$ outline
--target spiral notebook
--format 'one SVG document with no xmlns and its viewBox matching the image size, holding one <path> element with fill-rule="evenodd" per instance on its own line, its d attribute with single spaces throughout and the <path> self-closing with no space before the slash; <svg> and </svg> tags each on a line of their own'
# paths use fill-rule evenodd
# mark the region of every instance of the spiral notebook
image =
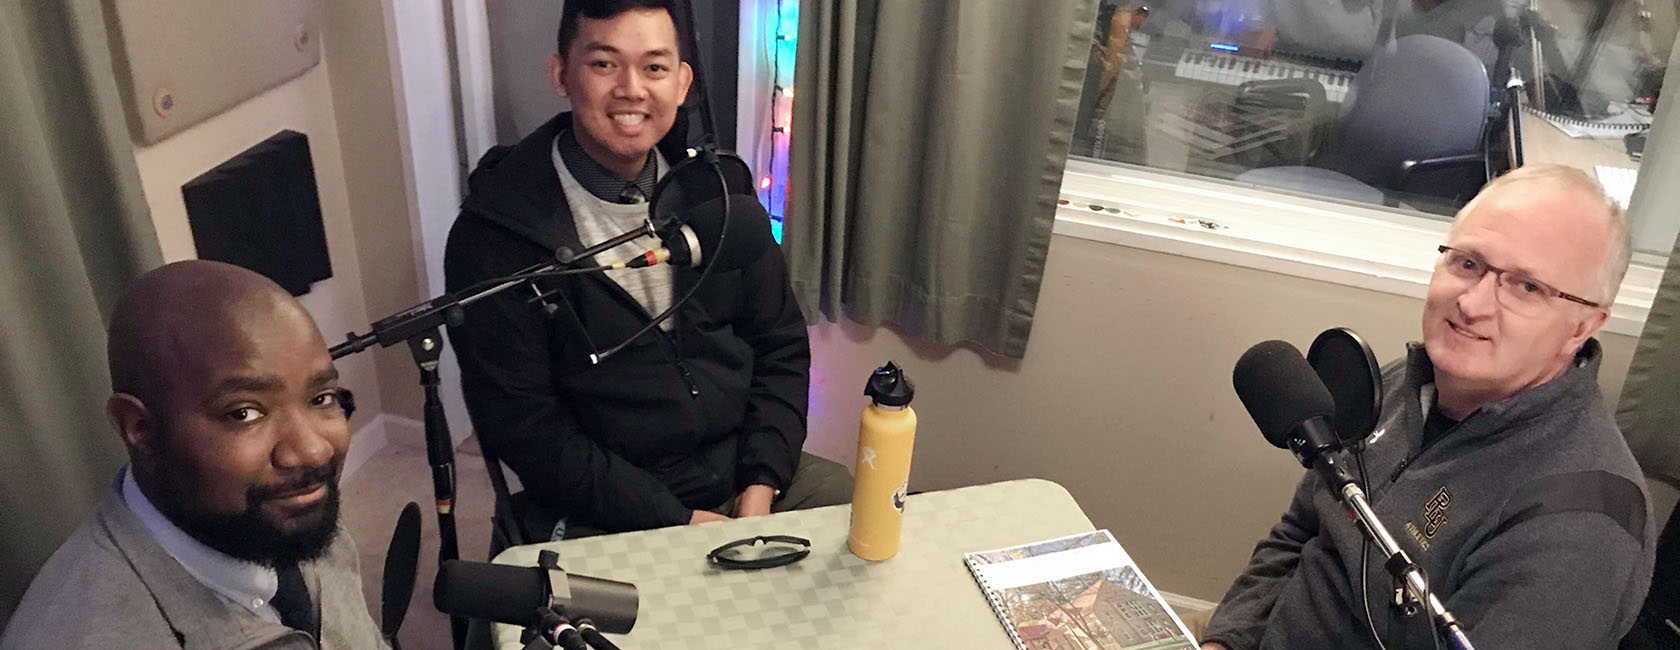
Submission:
<svg viewBox="0 0 1680 650">
<path fill-rule="evenodd" d="M 1018 546 L 965 554 L 963 559 L 1015 643 L 1022 650 L 1056 649 L 1079 650 L 1196 650 L 1196 645 L 1185 626 L 1107 529 Z"/>
<path fill-rule="evenodd" d="M 1572 138 L 1609 139 L 1618 139 L 1629 133 L 1637 132 L 1649 128 L 1652 120 L 1650 115 L 1641 113 L 1623 104 L 1612 115 L 1594 120 L 1587 120 L 1544 112 L 1531 107 L 1526 109 L 1531 113 L 1544 119 Z"/>
</svg>

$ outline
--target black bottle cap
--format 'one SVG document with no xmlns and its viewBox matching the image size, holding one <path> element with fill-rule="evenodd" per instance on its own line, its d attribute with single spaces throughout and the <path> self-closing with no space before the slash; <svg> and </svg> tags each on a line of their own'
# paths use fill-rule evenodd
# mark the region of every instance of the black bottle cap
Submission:
<svg viewBox="0 0 1680 650">
<path fill-rule="evenodd" d="M 879 406 L 902 407 L 907 405 L 912 401 L 914 394 L 914 386 L 896 363 L 891 361 L 878 368 L 873 372 L 866 385 L 865 394 L 873 399 L 874 403 Z"/>
</svg>

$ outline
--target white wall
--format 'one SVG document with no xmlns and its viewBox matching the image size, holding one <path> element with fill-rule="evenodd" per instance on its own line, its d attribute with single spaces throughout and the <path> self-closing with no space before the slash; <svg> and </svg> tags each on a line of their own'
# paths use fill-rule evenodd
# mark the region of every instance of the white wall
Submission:
<svg viewBox="0 0 1680 650">
<path fill-rule="evenodd" d="M 180 186 L 285 128 L 307 135 L 316 178 L 333 277 L 313 285 L 311 291 L 298 299 L 315 319 L 329 345 L 342 341 L 346 331 L 367 331 L 368 319 L 338 137 L 326 65 L 318 65 L 298 78 L 267 91 L 219 115 L 148 147 L 136 146 L 135 159 L 166 263 L 197 257 Z M 383 410 L 373 356 L 363 354 L 338 361 L 342 385 L 355 391 L 359 409 L 351 424 L 354 430 Z"/>
<path fill-rule="evenodd" d="M 464 174 L 456 134 L 456 119 L 442 3 L 383 0 L 391 25 L 400 108 L 398 122 L 404 157 L 404 170 L 420 242 L 419 292 L 428 297 L 444 293 L 443 254 L 449 228 L 453 224 L 462 196 Z M 440 362 L 440 393 L 452 436 L 458 443 L 472 432 L 460 389 L 459 370 L 453 353 L 444 353 Z"/>
<path fill-rule="evenodd" d="M 1347 325 L 1367 338 L 1382 361 L 1401 356 L 1406 341 L 1418 338 L 1422 300 L 1057 235 L 1053 240 L 1028 351 L 1021 361 L 919 342 L 887 329 L 825 322 L 812 328 L 813 361 L 808 451 L 853 464 L 864 381 L 872 368 L 892 358 L 905 367 L 917 388 L 919 428 L 910 489 L 933 490 L 1025 477 L 1047 477 L 1067 487 L 1098 528 L 1110 528 L 1159 588 L 1216 602 L 1246 562 L 1256 542 L 1279 519 L 1303 470 L 1291 456 L 1265 443 L 1231 389 L 1231 369 L 1242 352 L 1257 342 L 1278 337 L 1305 349 L 1320 330 Z M 1612 401 L 1620 391 L 1634 343 L 1631 336 L 1601 336 L 1607 353 L 1600 379 Z M 1662 504 L 1673 504 L 1672 491 L 1665 490 Z"/>
</svg>

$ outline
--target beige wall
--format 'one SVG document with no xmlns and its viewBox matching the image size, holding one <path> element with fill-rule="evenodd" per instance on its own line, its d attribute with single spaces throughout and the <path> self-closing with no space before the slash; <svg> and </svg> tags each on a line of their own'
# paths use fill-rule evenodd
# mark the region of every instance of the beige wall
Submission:
<svg viewBox="0 0 1680 650">
<path fill-rule="evenodd" d="M 1277 521 L 1303 471 L 1290 455 L 1265 443 L 1231 389 L 1231 369 L 1243 351 L 1262 340 L 1282 338 L 1304 349 L 1322 329 L 1345 325 L 1364 335 L 1384 362 L 1400 355 L 1419 330 L 1421 300 L 1057 235 L 1054 239 L 1026 359 L 1014 363 L 967 349 L 944 348 L 910 340 L 890 330 L 824 323 L 811 329 L 814 360 L 809 451 L 853 463 L 864 379 L 875 365 L 897 359 L 916 383 L 919 426 L 911 489 L 932 490 L 1024 477 L 1047 477 L 1067 487 L 1098 528 L 1110 528 L 1160 589 L 1216 601 L 1248 559 L 1255 542 Z M 1633 346 L 1633 338 L 1607 334 L 1601 381 L 1612 398 L 1620 391 Z"/>
<path fill-rule="evenodd" d="M 337 122 L 349 211 L 368 314 L 376 320 L 420 301 L 417 239 L 400 142 L 394 70 L 388 45 L 386 16 L 381 2 L 330 2 L 325 5 L 324 57 L 329 73 L 332 106 Z M 418 384 L 418 372 L 405 345 L 363 352 L 375 359 L 378 386 L 385 413 L 420 419 L 424 397 Z M 365 322 L 355 331 L 367 331 Z"/>
<path fill-rule="evenodd" d="M 354 233 L 349 217 L 349 202 L 325 66 L 317 66 L 300 77 L 252 98 L 228 111 L 151 146 L 136 148 L 135 154 L 144 191 L 153 216 L 165 260 L 173 262 L 197 257 L 180 186 L 282 129 L 290 129 L 308 135 L 334 277 L 318 283 L 300 300 L 313 316 L 330 345 L 352 329 L 365 331 L 368 319 Z M 360 409 L 351 424 L 357 429 L 383 408 L 373 358 L 365 354 L 339 361 L 341 384 L 355 391 Z"/>
<path fill-rule="evenodd" d="M 180 186 L 284 128 L 307 134 L 316 177 L 333 274 L 299 299 L 316 320 L 329 345 L 342 341 L 348 331 L 366 332 L 370 321 L 418 301 L 409 204 L 402 170 L 391 69 L 386 50 L 385 23 L 380 3 L 327 3 L 323 63 L 300 76 L 152 146 L 137 147 L 135 155 L 166 262 L 195 258 L 196 254 Z M 414 371 L 405 349 L 394 347 L 360 354 L 338 361 L 343 385 L 355 391 L 359 409 L 351 424 L 357 430 L 382 411 L 418 419 L 421 401 Z"/>
</svg>

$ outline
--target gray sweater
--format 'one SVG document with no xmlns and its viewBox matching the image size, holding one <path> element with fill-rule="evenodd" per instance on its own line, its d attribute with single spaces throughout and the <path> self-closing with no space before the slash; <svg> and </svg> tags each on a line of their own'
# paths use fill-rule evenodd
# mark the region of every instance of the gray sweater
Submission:
<svg viewBox="0 0 1680 650">
<path fill-rule="evenodd" d="M 300 567 L 321 615 L 320 645 L 306 633 L 267 621 L 231 604 L 193 577 L 157 543 L 150 532 L 122 501 L 119 487 L 113 487 L 98 505 L 93 517 L 76 530 L 41 568 L 0 638 L 0 650 L 41 650 L 55 648 L 126 648 L 208 650 L 237 649 L 386 649 L 362 595 L 356 547 L 342 527 L 324 556 Z"/>
<path fill-rule="evenodd" d="M 1407 359 L 1384 370 L 1384 414 L 1368 443 L 1365 459 L 1372 506 L 1414 561 L 1425 570 L 1436 593 L 1459 619 L 1478 648 L 1614 648 L 1636 616 L 1649 587 L 1655 544 L 1643 477 L 1604 404 L 1595 378 L 1602 354 L 1596 340 L 1587 341 L 1573 365 L 1559 378 L 1480 409 L 1425 449 L 1422 432 L 1432 392 L 1433 371 L 1422 345 L 1410 345 Z M 1257 546 L 1250 563 L 1225 596 L 1203 637 L 1237 650 L 1264 648 L 1374 648 L 1359 590 L 1363 536 L 1316 474 L 1308 471 L 1280 523 Z M 1373 625 L 1390 650 L 1433 648 L 1427 615 L 1407 617 L 1391 604 L 1395 585 L 1372 548 L 1364 579 Z"/>
</svg>

